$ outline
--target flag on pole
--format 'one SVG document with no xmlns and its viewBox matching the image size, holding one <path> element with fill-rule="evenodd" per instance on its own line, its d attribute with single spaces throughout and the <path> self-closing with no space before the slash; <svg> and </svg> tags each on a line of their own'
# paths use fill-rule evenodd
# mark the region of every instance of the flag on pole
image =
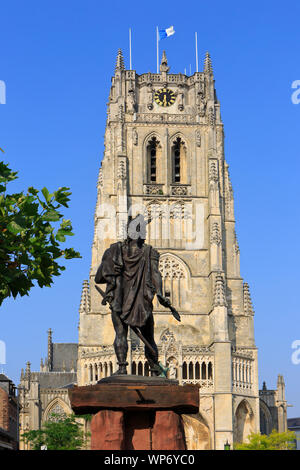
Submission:
<svg viewBox="0 0 300 470">
<path fill-rule="evenodd" d="M 173 36 L 171 35 L 175 34 L 174 26 L 170 26 L 169 28 L 165 29 L 163 29 L 159 30 L 159 40 L 161 40 L 168 37 Z"/>
</svg>

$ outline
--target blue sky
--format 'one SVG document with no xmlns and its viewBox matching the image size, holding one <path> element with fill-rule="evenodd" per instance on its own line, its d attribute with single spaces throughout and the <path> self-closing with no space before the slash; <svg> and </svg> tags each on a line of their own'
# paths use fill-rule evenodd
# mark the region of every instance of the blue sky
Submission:
<svg viewBox="0 0 300 470">
<path fill-rule="evenodd" d="M 7 89 L 7 103 L 0 106 L 0 147 L 5 149 L 5 159 L 20 175 L 13 189 L 47 186 L 51 191 L 60 186 L 69 186 L 73 192 L 70 207 L 66 214 L 73 222 L 75 235 L 71 240 L 72 245 L 81 252 L 83 259 L 67 262 L 67 269 L 50 290 L 34 288 L 28 298 L 5 301 L 1 308 L 0 338 L 7 344 L 7 363 L 3 370 L 18 383 L 21 368 L 28 359 L 36 371 L 39 367 L 40 358 L 46 356 L 47 328 L 54 329 L 54 340 L 60 342 L 77 342 L 78 310 L 82 282 L 89 274 L 97 175 L 102 156 L 107 100 L 118 47 L 123 49 L 126 65 L 129 69 L 128 28 L 132 28 L 133 68 L 139 73 L 156 70 L 155 27 L 166 28 L 174 24 L 176 35 L 162 41 L 173 73 L 195 70 L 194 33 L 198 31 L 199 65 L 201 71 L 206 49 L 211 53 L 226 138 L 225 148 L 235 195 L 235 208 L 238 238 L 241 251 L 241 274 L 250 285 L 256 315 L 255 322 L 256 343 L 259 349 L 259 373 L 260 385 L 264 379 L 270 389 L 275 387 L 278 373 L 283 374 L 286 382 L 288 402 L 294 406 L 288 410 L 289 417 L 300 416 L 300 365 L 293 365 L 291 343 L 300 338 L 298 289 L 299 285 L 299 142 L 300 105 L 291 104 L 292 82 L 300 78 L 300 33 L 299 22 L 300 4 L 295 1 L 276 2 L 267 0 L 250 2 L 228 1 L 205 2 L 192 0 L 185 5 L 178 1 L 142 3 L 135 0 L 129 3 L 116 1 L 112 4 L 93 0 L 13 1 L 1 4 L 1 46 L 0 79 L 5 81 Z"/>
</svg>

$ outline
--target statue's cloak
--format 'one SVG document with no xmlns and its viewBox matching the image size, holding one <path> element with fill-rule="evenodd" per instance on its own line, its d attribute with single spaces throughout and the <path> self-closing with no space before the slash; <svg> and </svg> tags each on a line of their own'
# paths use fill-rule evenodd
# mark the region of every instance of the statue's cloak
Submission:
<svg viewBox="0 0 300 470">
<path fill-rule="evenodd" d="M 143 244 L 139 250 L 133 254 L 130 250 L 128 243 L 124 242 L 118 242 L 111 245 L 105 252 L 95 277 L 96 284 L 107 284 L 105 297 L 109 302 L 112 310 L 119 313 L 121 320 L 131 326 L 141 327 L 145 325 L 148 319 L 152 314 L 152 302 L 155 292 L 161 293 L 161 276 L 158 269 L 159 253 L 149 245 Z"/>
</svg>

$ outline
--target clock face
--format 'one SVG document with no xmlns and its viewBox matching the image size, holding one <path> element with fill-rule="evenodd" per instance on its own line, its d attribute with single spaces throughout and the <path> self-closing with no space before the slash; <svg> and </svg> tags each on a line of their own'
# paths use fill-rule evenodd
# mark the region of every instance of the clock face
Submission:
<svg viewBox="0 0 300 470">
<path fill-rule="evenodd" d="M 165 107 L 172 105 L 175 101 L 176 97 L 174 92 L 171 90 L 166 88 L 162 88 L 162 89 L 157 90 L 154 97 L 155 100 L 158 105 Z"/>
</svg>

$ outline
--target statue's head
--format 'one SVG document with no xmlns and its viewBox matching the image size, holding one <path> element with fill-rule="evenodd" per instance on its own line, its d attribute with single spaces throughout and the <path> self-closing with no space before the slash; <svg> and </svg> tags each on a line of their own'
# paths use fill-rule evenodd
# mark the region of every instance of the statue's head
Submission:
<svg viewBox="0 0 300 470">
<path fill-rule="evenodd" d="M 133 240 L 143 240 L 143 242 L 146 238 L 146 228 L 147 224 L 152 220 L 148 219 L 145 219 L 143 215 L 139 213 L 136 217 L 129 216 L 128 219 L 127 234 L 127 238 Z"/>
</svg>

